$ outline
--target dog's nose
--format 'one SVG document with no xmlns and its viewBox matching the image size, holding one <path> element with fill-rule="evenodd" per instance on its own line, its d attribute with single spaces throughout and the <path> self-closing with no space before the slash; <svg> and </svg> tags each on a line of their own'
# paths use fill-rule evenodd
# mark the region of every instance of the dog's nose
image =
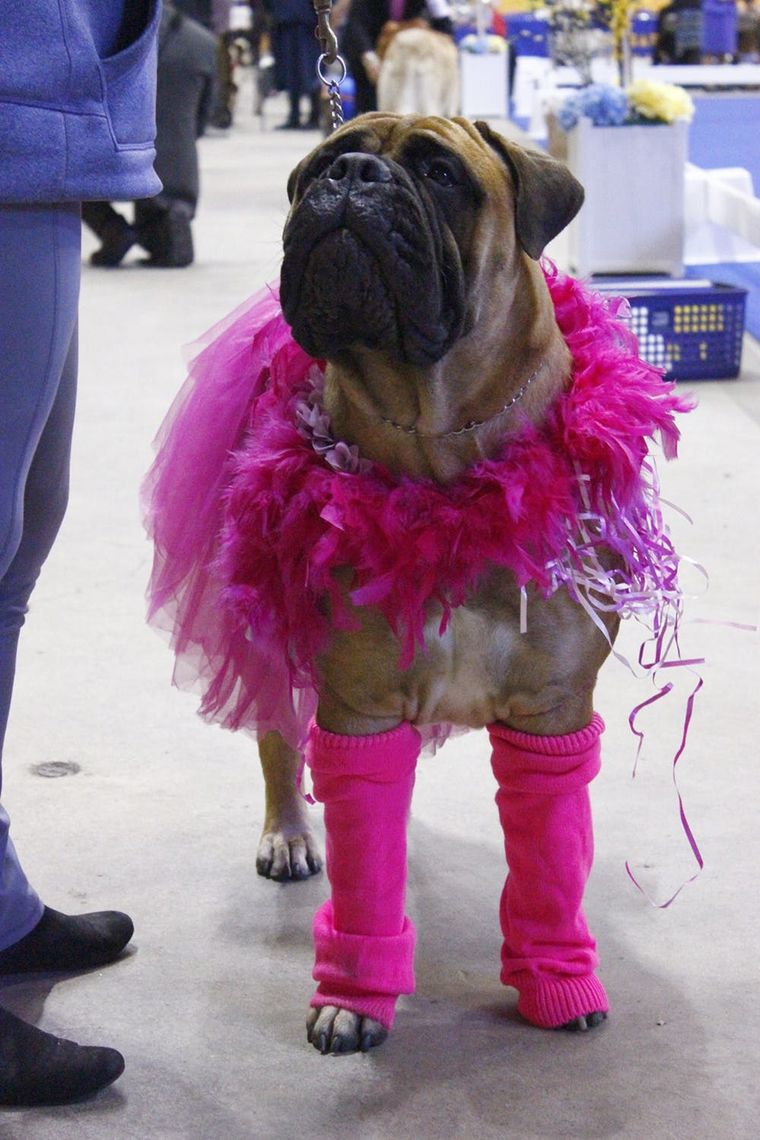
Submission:
<svg viewBox="0 0 760 1140">
<path fill-rule="evenodd" d="M 349 182 L 358 181 L 364 183 L 386 183 L 392 180 L 391 172 L 382 160 L 373 155 L 359 152 L 350 152 L 338 156 L 326 172 L 326 177 L 332 181 L 338 182 L 345 181 Z"/>
</svg>

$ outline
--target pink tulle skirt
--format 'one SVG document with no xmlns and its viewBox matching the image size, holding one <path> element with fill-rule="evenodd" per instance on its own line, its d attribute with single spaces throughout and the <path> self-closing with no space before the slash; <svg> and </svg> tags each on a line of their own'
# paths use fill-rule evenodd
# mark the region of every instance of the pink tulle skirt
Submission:
<svg viewBox="0 0 760 1140">
<path fill-rule="evenodd" d="M 224 583 L 216 570 L 225 491 L 230 478 L 233 455 L 244 439 L 254 401 L 266 386 L 273 357 L 287 347 L 303 373 L 312 362 L 293 342 L 279 306 L 278 289 L 267 287 L 206 333 L 189 365 L 189 374 L 156 437 L 157 455 L 142 488 L 147 530 L 154 543 L 154 563 L 148 591 L 148 621 L 169 635 L 175 657 L 174 684 L 202 692 L 201 715 L 231 729 L 247 728 L 259 736 L 277 729 L 294 747 L 303 747 L 309 723 L 317 708 L 314 690 L 291 690 L 289 671 L 282 652 L 269 653 L 269 645 L 254 641 L 234 613 L 220 603 Z"/>
</svg>

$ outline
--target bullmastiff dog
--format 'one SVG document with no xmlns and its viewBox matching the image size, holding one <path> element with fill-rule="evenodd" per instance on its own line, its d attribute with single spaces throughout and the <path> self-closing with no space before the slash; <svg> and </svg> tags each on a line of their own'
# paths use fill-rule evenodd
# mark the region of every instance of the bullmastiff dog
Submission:
<svg viewBox="0 0 760 1140">
<path fill-rule="evenodd" d="M 502 456 L 514 434 L 539 424 L 570 380 L 571 361 L 538 260 L 547 243 L 565 227 L 582 205 L 583 189 L 563 164 L 502 138 L 484 123 L 377 112 L 344 125 L 300 162 L 289 179 L 290 211 L 285 228 L 280 301 L 294 338 L 310 355 L 326 362 L 323 400 L 335 436 L 392 473 L 450 486 L 477 462 Z M 359 791 L 345 819 L 326 784 L 351 767 L 350 748 L 388 748 L 387 766 L 414 747 L 415 728 L 442 722 L 489 730 L 502 759 L 496 776 L 506 805 L 512 767 L 530 782 L 532 742 L 550 756 L 570 742 L 586 775 L 569 797 L 582 798 L 595 761 L 587 758 L 599 733 L 592 704 L 596 678 L 617 629 L 616 614 L 607 616 L 608 638 L 564 589 L 547 598 L 527 586 L 529 622 L 521 629 L 521 592 L 509 571 L 488 567 L 442 631 L 441 606 L 429 600 L 424 614 L 424 645 L 402 669 L 399 639 L 377 608 L 350 602 L 351 567 L 340 578 L 352 622 L 338 624 L 319 660 L 314 782 L 325 811 L 333 909 L 316 932 L 320 991 L 308 1020 L 308 1038 L 322 1053 L 366 1050 L 384 1040 L 392 1018 L 388 1002 L 404 989 L 404 977 L 388 984 L 387 972 L 408 975 L 407 921 L 392 902 L 394 930 L 376 912 L 377 894 L 387 889 L 367 862 L 403 860 L 406 808 Z M 537 807 L 539 788 L 555 780 L 544 772 L 518 791 L 516 808 L 505 809 L 501 821 L 516 833 L 527 828 L 530 855 L 507 844 L 511 885 L 502 901 L 502 922 L 517 989 L 524 985 L 526 1017 L 538 1025 L 587 1029 L 602 1022 L 607 1006 L 600 983 L 564 1003 L 563 982 L 593 979 L 593 944 L 582 920 L 580 901 L 589 863 L 587 805 L 564 816 L 571 861 L 587 860 L 581 883 L 571 886 L 570 919 L 557 900 L 555 841 L 554 807 Z M 259 742 L 267 789 L 267 816 L 258 856 L 258 872 L 276 879 L 304 877 L 319 869 L 320 857 L 295 787 L 299 758 L 275 732 Z M 560 995 L 547 1015 L 532 985 L 543 969 Z M 557 965 L 550 944 L 563 941 L 569 924 L 583 945 Z M 378 987 L 360 977 L 366 957 L 378 951 Z"/>
</svg>

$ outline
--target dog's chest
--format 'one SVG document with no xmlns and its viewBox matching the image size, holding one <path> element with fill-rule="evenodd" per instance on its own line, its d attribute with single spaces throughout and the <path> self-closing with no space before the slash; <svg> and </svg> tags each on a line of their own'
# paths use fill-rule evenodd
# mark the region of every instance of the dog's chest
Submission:
<svg viewBox="0 0 760 1140">
<path fill-rule="evenodd" d="M 562 589 L 547 600 L 529 587 L 527 591 L 527 628 L 521 632 L 519 589 L 508 571 L 492 571 L 462 606 L 454 609 L 445 630 L 440 632 L 441 610 L 436 604 L 427 605 L 424 632 L 425 648 L 417 652 L 409 669 L 399 669 L 400 647 L 383 617 L 372 610 L 360 611 L 361 628 L 339 636 L 321 662 L 325 680 L 351 708 L 369 717 L 397 716 L 419 725 L 448 722 L 477 729 L 496 720 L 509 721 L 515 716 L 532 716 L 555 707 L 593 679 L 608 649 L 605 640 L 583 610 Z"/>
</svg>

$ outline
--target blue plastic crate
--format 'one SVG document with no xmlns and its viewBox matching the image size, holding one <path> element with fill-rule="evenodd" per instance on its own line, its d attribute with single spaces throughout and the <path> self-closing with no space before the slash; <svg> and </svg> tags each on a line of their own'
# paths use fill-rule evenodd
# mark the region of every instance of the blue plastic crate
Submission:
<svg viewBox="0 0 760 1140">
<path fill-rule="evenodd" d="M 735 378 L 740 372 L 747 291 L 733 286 L 699 280 L 594 278 L 592 286 L 605 294 L 626 297 L 631 307 L 630 325 L 638 340 L 640 354 L 647 362 L 664 369 L 668 379 L 682 380 Z"/>
</svg>

